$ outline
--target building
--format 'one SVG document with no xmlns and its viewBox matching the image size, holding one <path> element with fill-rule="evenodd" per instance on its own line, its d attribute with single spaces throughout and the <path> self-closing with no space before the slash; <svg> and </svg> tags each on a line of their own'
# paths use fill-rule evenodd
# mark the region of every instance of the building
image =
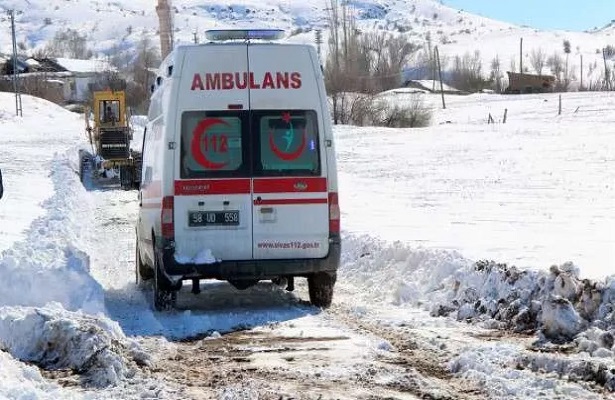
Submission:
<svg viewBox="0 0 615 400">
<path fill-rule="evenodd" d="M 504 93 L 509 94 L 515 94 L 538 93 L 551 92 L 554 90 L 556 82 L 556 77 L 549 75 L 538 75 L 512 72 L 508 71 L 509 84 Z"/>
<path fill-rule="evenodd" d="M 117 70 L 105 60 L 82 60 L 63 58 L 35 58 L 18 56 L 16 64 L 22 88 L 22 92 L 46 98 L 55 102 L 68 103 L 79 103 L 87 101 L 90 87 L 105 79 L 111 73 Z M 12 79 L 14 66 L 13 57 L 0 57 L 0 89 L 12 88 L 7 82 Z M 49 95 L 41 96 L 41 91 L 47 91 Z"/>
</svg>

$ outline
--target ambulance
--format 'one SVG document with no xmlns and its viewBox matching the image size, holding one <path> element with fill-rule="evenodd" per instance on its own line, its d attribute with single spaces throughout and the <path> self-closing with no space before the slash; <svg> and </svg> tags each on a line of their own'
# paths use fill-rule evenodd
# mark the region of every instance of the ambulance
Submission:
<svg viewBox="0 0 615 400">
<path fill-rule="evenodd" d="M 192 281 L 192 292 L 199 294 L 201 279 L 225 280 L 241 291 L 265 279 L 294 290 L 294 277 L 306 277 L 311 304 L 323 308 L 330 307 L 341 252 L 340 215 L 334 145 L 322 70 L 313 46 L 278 42 L 285 34 L 279 30 L 214 30 L 206 32 L 207 44 L 180 45 L 162 62 L 154 84 L 143 142 L 143 161 L 136 232 L 136 265 L 137 281 L 153 279 L 153 307 L 158 310 L 174 308 L 183 281 Z"/>
</svg>

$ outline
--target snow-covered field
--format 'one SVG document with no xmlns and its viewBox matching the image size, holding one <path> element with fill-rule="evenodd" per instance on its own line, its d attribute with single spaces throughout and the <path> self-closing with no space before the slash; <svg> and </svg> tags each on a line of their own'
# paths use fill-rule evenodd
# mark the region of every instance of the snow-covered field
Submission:
<svg viewBox="0 0 615 400">
<path fill-rule="evenodd" d="M 324 398 L 439 398 L 597 399 L 614 397 L 615 277 L 615 189 L 615 153 L 612 108 L 615 97 L 607 93 L 564 94 L 562 116 L 557 116 L 557 95 L 447 97 L 447 110 L 438 110 L 438 96 L 425 98 L 434 106 L 434 126 L 424 129 L 336 128 L 344 250 L 333 308 L 323 312 L 307 305 L 304 283 L 292 294 L 266 283 L 241 293 L 224 283 L 210 283 L 197 298 L 184 289 L 179 296 L 180 311 L 165 314 L 150 311 L 148 286 L 135 287 L 133 266 L 136 193 L 81 185 L 76 173 L 77 150 L 86 146 L 81 117 L 44 101 L 24 96 L 24 118 L 13 117 L 14 97 L 0 92 L 0 165 L 6 182 L 0 208 L 0 398 L 216 398 L 225 399 L 280 398 L 279 393 L 291 393 L 296 398 L 312 398 L 309 393 L 322 393 Z M 231 357 L 268 373 L 263 380 L 247 379 L 234 368 L 207 390 L 171 377 L 172 373 L 211 377 L 210 370 Z M 192 367 L 189 357 L 210 354 Z M 307 389 L 296 382 L 304 379 L 315 384 Z M 508 123 L 500 123 L 504 109 L 508 109 Z M 273 396 L 270 378 L 280 382 Z M 499 123 L 486 125 L 489 112 Z M 393 101 L 406 101 L 408 95 L 398 94 Z M 325 392 L 321 382 L 332 382 Z"/>
</svg>

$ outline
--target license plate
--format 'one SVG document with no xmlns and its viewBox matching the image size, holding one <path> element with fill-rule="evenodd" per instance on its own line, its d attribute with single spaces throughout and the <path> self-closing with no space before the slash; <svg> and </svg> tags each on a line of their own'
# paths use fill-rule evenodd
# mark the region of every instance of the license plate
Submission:
<svg viewBox="0 0 615 400">
<path fill-rule="evenodd" d="M 190 211 L 188 214 L 188 226 L 192 227 L 211 226 L 234 226 L 239 225 L 239 211 Z"/>
</svg>

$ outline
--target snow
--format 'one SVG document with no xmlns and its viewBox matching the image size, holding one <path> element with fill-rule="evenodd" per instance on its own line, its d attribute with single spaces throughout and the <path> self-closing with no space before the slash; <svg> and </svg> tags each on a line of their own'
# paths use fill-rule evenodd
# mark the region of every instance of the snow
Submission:
<svg viewBox="0 0 615 400">
<path fill-rule="evenodd" d="M 181 264 L 212 264 L 217 263 L 221 261 L 215 257 L 210 249 L 202 249 L 199 253 L 194 256 L 193 257 L 176 253 L 175 256 L 176 261 Z"/>
<path fill-rule="evenodd" d="M 17 358 L 34 363 L 46 369 L 68 369 L 80 371 L 84 385 L 100 387 L 118 383 L 122 379 L 132 374 L 128 366 L 131 360 L 143 364 L 148 363 L 148 357 L 136 344 L 125 337 L 118 324 L 102 316 L 90 317 L 85 314 L 66 311 L 60 304 L 52 304 L 44 308 L 16 307 L 3 307 L 0 311 L 0 346 Z"/>
<path fill-rule="evenodd" d="M 87 73 L 107 71 L 112 71 L 116 69 L 106 60 L 101 59 L 97 60 L 84 60 L 64 58 L 57 58 L 56 60 L 58 64 L 62 66 L 71 72 L 78 73 Z"/>
<path fill-rule="evenodd" d="M 615 247 L 612 242 L 615 235 L 615 168 L 611 168 L 615 155 L 612 128 L 614 117 L 610 110 L 615 103 L 615 96 L 609 93 L 571 93 L 563 95 L 563 114 L 557 115 L 558 95 L 506 96 L 490 95 L 446 96 L 447 110 L 439 110 L 438 95 L 424 95 L 425 102 L 435 110 L 433 126 L 423 129 L 385 129 L 342 127 L 337 131 L 343 228 L 358 234 L 370 234 L 390 241 L 399 240 L 418 246 L 459 251 L 472 260 L 493 259 L 519 266 L 545 269 L 571 261 L 580 268 L 582 278 L 601 278 L 614 273 Z M 397 94 L 390 101 L 398 102 L 411 101 L 412 95 Z M 487 117 L 490 112 L 499 123 L 487 125 Z M 499 122 L 507 109 L 507 124 Z"/>
<path fill-rule="evenodd" d="M 615 279 L 613 267 L 614 180 L 613 117 L 607 110 L 615 101 L 610 93 L 579 93 L 563 95 L 564 114 L 556 115 L 557 96 L 447 96 L 447 110 L 438 110 L 438 95 L 423 95 L 434 110 L 434 126 L 422 129 L 396 129 L 336 127 L 344 247 L 334 303 L 362 321 L 382 326 L 412 326 L 416 337 L 429 345 L 437 335 L 449 334 L 456 353 L 448 367 L 458 375 L 493 388 L 494 396 L 528 399 L 568 398 L 601 398 L 573 380 L 592 382 L 609 391 L 615 390 L 612 376 L 615 329 Z M 0 394 L 9 398 L 125 398 L 159 392 L 173 398 L 171 387 L 145 378 L 138 367 L 152 362 L 143 338 L 159 337 L 157 349 L 173 348 L 172 340 L 209 336 L 218 341 L 221 334 L 244 329 L 273 332 L 277 335 L 349 336 L 346 346 L 330 352 L 332 363 L 318 367 L 298 363 L 307 376 L 345 377 L 363 373 L 361 365 L 396 351 L 396 345 L 382 336 L 358 335 L 329 313 L 321 313 L 271 284 L 262 284 L 240 293 L 224 282 L 205 283 L 198 298 L 185 289 L 179 293 L 177 313 L 155 313 L 150 307 L 151 286 L 134 286 L 134 223 L 137 211 L 135 193 L 81 185 L 76 172 L 78 149 L 86 147 L 81 117 L 39 99 L 24 96 L 24 118 L 12 115 L 13 95 L 0 93 L 0 162 L 6 186 L 0 205 L 0 274 L 3 286 L 0 302 L 0 374 L 4 379 Z M 477 330 L 494 328 L 529 335 L 526 346 L 507 342 L 469 341 L 463 329 Z M 39 372 L 69 368 L 78 371 L 80 392 L 54 384 Z M 486 113 L 498 114 L 508 108 L 509 122 L 486 125 Z M 229 399 L 259 388 L 225 388 Z M 254 360 L 264 366 L 274 363 L 263 353 Z M 401 376 L 377 376 L 380 380 L 422 378 Z M 144 118 L 133 118 L 137 138 Z M 391 101 L 406 101 L 402 93 Z M 557 350 L 566 345 L 570 355 Z"/>
<path fill-rule="evenodd" d="M 556 52 L 563 56 L 563 40 L 570 40 L 572 52 L 569 56 L 569 68 L 574 86 L 578 86 L 581 76 L 581 55 L 584 63 L 583 73 L 584 85 L 599 83 L 603 74 L 601 49 L 609 45 L 612 29 L 599 29 L 585 32 L 547 31 L 518 26 L 472 14 L 446 6 L 435 0 L 366 0 L 351 3 L 351 10 L 357 18 L 357 27 L 362 30 L 385 30 L 395 34 L 405 34 L 418 45 L 425 46 L 429 33 L 432 45 L 438 45 L 444 70 L 452 65 L 453 57 L 480 51 L 484 74 L 489 75 L 491 61 L 497 56 L 500 60 L 502 71 L 519 69 L 519 39 L 524 38 L 523 65 L 534 73 L 530 60 L 532 51 L 541 49 L 548 57 Z M 26 7 L 22 0 L 6 0 L 3 9 L 16 9 L 17 43 L 23 43 L 30 53 L 43 48 L 59 30 L 71 28 L 88 37 L 88 45 L 101 60 L 134 47 L 145 37 L 158 45 L 158 19 L 152 1 L 140 0 L 121 0 L 93 5 L 87 0 L 75 0 L 68 3 L 56 0 L 44 1 L 30 1 Z M 177 43 L 192 43 L 195 34 L 200 41 L 204 41 L 203 32 L 207 29 L 240 28 L 282 28 L 289 33 L 289 42 L 315 43 L 315 29 L 323 29 L 323 53 L 327 50 L 327 2 L 311 2 L 303 0 L 240 0 L 230 3 L 217 0 L 173 0 L 174 37 Z M 0 52 L 11 53 L 10 29 L 0 32 Z M 90 65 L 80 66 L 71 61 L 70 70 L 90 71 L 99 67 Z M 416 67 L 415 59 L 408 67 Z M 610 21 L 605 17 L 605 24 Z"/>
</svg>

